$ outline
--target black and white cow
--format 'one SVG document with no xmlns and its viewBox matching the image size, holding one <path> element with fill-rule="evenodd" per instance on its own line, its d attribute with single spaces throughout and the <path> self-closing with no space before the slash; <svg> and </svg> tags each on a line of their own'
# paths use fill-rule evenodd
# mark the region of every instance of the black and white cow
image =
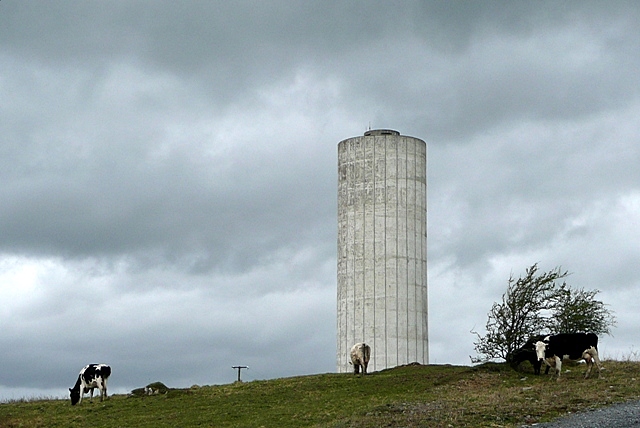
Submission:
<svg viewBox="0 0 640 428">
<path fill-rule="evenodd" d="M 99 388 L 101 400 L 102 402 L 107 396 L 107 381 L 111 373 L 111 367 L 105 364 L 89 364 L 82 369 L 79 373 L 78 378 L 74 387 L 69 389 L 71 398 L 71 404 L 74 405 L 82 402 L 83 395 L 90 391 L 90 401 L 93 397 L 93 392 L 95 388 Z"/>
<path fill-rule="evenodd" d="M 535 344 L 537 358 L 541 363 L 544 362 L 549 366 L 554 367 L 559 380 L 563 359 L 574 361 L 585 360 L 587 367 L 587 371 L 584 379 L 589 378 L 594 362 L 600 373 L 601 365 L 597 350 L 598 338 L 596 334 L 592 333 L 563 333 L 561 334 L 546 336 L 543 340 L 539 341 Z"/>
<path fill-rule="evenodd" d="M 539 375 L 541 370 L 542 362 L 537 358 L 536 349 L 536 343 L 544 339 L 545 336 L 539 335 L 530 337 L 524 345 L 516 350 L 509 356 L 508 361 L 514 370 L 524 361 L 529 361 L 533 367 L 535 375 Z M 546 368 L 546 373 L 548 373 L 549 367 Z"/>
<path fill-rule="evenodd" d="M 354 368 L 354 374 L 358 374 L 361 366 L 363 375 L 367 375 L 367 369 L 370 358 L 371 350 L 370 346 L 365 343 L 357 343 L 350 349 L 350 364 L 352 364 Z"/>
</svg>

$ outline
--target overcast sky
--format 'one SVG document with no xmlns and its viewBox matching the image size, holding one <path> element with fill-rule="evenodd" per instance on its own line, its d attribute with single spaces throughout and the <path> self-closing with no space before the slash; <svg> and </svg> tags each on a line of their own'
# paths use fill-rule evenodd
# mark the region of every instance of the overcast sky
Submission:
<svg viewBox="0 0 640 428">
<path fill-rule="evenodd" d="M 618 326 L 600 341 L 604 358 L 639 358 L 640 210 L 640 5 L 634 1 L 517 2 L 383 1 L 33 1 L 1 0 L 0 5 L 0 400 L 31 395 L 66 395 L 84 364 L 105 362 L 114 367 L 109 392 L 125 392 L 158 380 L 172 387 L 229 383 L 236 379 L 232 365 L 248 365 L 243 381 L 336 371 L 336 319 L 337 143 L 372 128 L 389 128 L 428 142 L 428 278 L 431 363 L 469 364 L 475 338 L 469 330 L 483 330 L 491 304 L 501 298 L 510 275 L 520 276 L 536 261 L 544 272 L 559 266 L 573 273 L 566 281 L 573 287 L 602 290 L 597 296 L 616 314 Z"/>
</svg>

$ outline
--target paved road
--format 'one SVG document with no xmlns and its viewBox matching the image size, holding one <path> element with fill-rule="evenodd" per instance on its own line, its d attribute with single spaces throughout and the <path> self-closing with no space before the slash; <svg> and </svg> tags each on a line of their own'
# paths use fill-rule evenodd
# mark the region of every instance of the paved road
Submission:
<svg viewBox="0 0 640 428">
<path fill-rule="evenodd" d="M 552 422 L 529 425 L 526 427 L 545 428 L 620 428 L 640 427 L 640 400 L 636 400 L 614 405 L 594 410 L 575 413 L 558 419 Z"/>
</svg>

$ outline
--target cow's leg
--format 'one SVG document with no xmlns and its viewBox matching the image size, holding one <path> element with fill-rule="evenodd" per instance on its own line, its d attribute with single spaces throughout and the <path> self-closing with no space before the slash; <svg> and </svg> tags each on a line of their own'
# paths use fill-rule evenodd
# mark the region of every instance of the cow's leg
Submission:
<svg viewBox="0 0 640 428">
<path fill-rule="evenodd" d="M 590 375 L 592 368 L 594 364 L 592 359 L 589 355 L 589 357 L 585 358 L 585 361 L 587 366 L 587 370 L 585 374 L 585 379 L 588 379 Z"/>
<path fill-rule="evenodd" d="M 82 402 L 83 397 L 85 392 L 84 391 L 84 387 L 81 383 L 80 388 L 80 395 L 79 399 L 78 404 L 81 404 Z"/>
<path fill-rule="evenodd" d="M 366 375 L 367 373 L 368 362 L 364 362 L 363 367 L 363 375 Z"/>
<path fill-rule="evenodd" d="M 556 356 L 555 357 L 555 371 L 557 376 L 557 380 L 561 379 L 560 378 L 561 371 L 562 365 L 562 360 L 560 357 Z"/>
<path fill-rule="evenodd" d="M 589 375 L 594 364 L 594 362 L 598 370 L 598 375 L 600 375 L 601 368 L 601 363 L 599 359 L 598 352 L 594 347 L 590 347 L 590 348 L 586 350 L 583 354 L 583 358 L 584 358 L 588 366 L 587 376 Z"/>
<path fill-rule="evenodd" d="M 596 348 L 595 347 L 591 347 L 589 352 L 592 356 L 596 366 L 598 369 L 598 375 L 600 375 L 600 372 L 602 369 L 601 361 L 600 361 L 598 352 Z"/>
<path fill-rule="evenodd" d="M 593 365 L 593 358 L 591 354 L 590 353 L 590 348 L 586 350 L 585 350 L 581 356 L 584 360 L 586 364 L 587 368 L 584 378 L 587 379 L 589 376 L 591 372 Z"/>
<path fill-rule="evenodd" d="M 90 387 L 90 402 L 92 402 L 94 390 L 93 386 L 91 389 Z"/>
<path fill-rule="evenodd" d="M 359 374 L 359 364 L 355 363 L 357 364 L 354 364 L 354 374 Z"/>
<path fill-rule="evenodd" d="M 536 375 L 540 375 L 541 371 L 541 368 L 542 364 L 539 360 L 535 359 L 531 361 L 530 361 L 534 369 L 534 374 Z M 547 368 L 547 373 L 548 371 L 548 366 Z"/>
<path fill-rule="evenodd" d="M 102 390 L 104 399 L 107 399 L 108 395 L 107 394 L 107 380 L 108 379 L 104 378 L 102 384 L 103 388 Z M 101 396 L 101 400 L 102 402 L 102 398 Z"/>
</svg>

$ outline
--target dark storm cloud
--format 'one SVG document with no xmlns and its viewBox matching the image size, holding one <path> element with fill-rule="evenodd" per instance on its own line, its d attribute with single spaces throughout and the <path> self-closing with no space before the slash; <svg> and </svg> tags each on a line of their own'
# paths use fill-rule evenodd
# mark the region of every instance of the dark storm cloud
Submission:
<svg viewBox="0 0 640 428">
<path fill-rule="evenodd" d="M 60 100 L 48 105 L 31 106 L 29 112 L 12 112 L 24 121 L 33 120 L 24 136 L 6 132 L 3 198 L 6 202 L 0 210 L 5 249 L 21 251 L 38 246 L 40 251 L 67 254 L 71 257 L 143 251 L 168 252 L 167 257 L 178 257 L 195 249 L 213 259 L 223 257 L 214 253 L 229 254 L 234 241 L 244 235 L 253 240 L 257 254 L 261 246 L 274 246 L 275 233 L 261 226 L 266 223 L 281 225 L 278 240 L 290 235 L 292 221 L 303 220 L 306 227 L 316 227 L 304 219 L 309 218 L 310 210 L 330 215 L 333 211 L 332 203 L 314 196 L 309 186 L 334 187 L 331 178 L 333 158 L 297 143 L 297 137 L 282 131 L 277 123 L 244 135 L 231 132 L 228 136 L 215 127 L 225 128 L 225 118 L 217 119 L 196 110 L 203 105 L 173 98 L 176 104 L 167 107 L 164 97 L 178 90 L 178 83 L 148 80 L 134 72 L 116 70 L 95 92 L 100 101 L 90 113 L 81 111 L 85 99 L 65 95 L 69 88 L 53 89 L 51 97 Z M 257 112 L 257 107 L 247 106 L 247 113 L 239 113 L 238 121 L 253 120 L 260 126 L 260 119 L 240 116 Z M 321 161 L 309 168 L 302 165 L 309 154 Z M 112 82 L 120 77 L 131 86 L 131 92 Z M 55 122 L 48 117 L 51 107 L 68 112 L 55 112 Z M 7 121 L 4 127 L 11 131 L 11 122 Z M 282 166 L 284 158 L 291 162 Z M 179 117 L 170 117 L 173 110 Z M 293 182 L 291 173 L 299 178 Z"/>
<path fill-rule="evenodd" d="M 501 120 L 565 118 L 588 114 L 614 99 L 629 100 L 637 94 L 637 78 L 634 72 L 638 55 L 637 29 L 633 24 L 638 12 L 619 2 L 610 7 L 597 3 L 559 6 L 551 3 L 491 2 L 484 5 L 448 3 L 407 3 L 400 9 L 386 2 L 344 3 L 313 5 L 305 3 L 211 4 L 199 3 L 186 7 L 182 2 L 114 3 L 108 9 L 89 2 L 48 3 L 48 13 L 8 6 L 12 24 L 5 29 L 11 49 L 36 58 L 81 65 L 93 69 L 115 62 L 139 61 L 144 70 L 163 70 L 172 75 L 190 79 L 214 102 L 224 104 L 250 94 L 254 88 L 291 79 L 299 68 L 309 67 L 345 80 L 347 99 L 380 105 L 385 102 L 405 106 L 400 116 L 408 120 L 428 122 L 430 133 L 439 138 L 464 131 L 463 136 Z M 371 120 L 378 121 L 396 109 L 383 109 Z M 410 77 L 383 84 L 399 72 Z M 44 37 L 50 33 L 58 37 Z"/>
</svg>

